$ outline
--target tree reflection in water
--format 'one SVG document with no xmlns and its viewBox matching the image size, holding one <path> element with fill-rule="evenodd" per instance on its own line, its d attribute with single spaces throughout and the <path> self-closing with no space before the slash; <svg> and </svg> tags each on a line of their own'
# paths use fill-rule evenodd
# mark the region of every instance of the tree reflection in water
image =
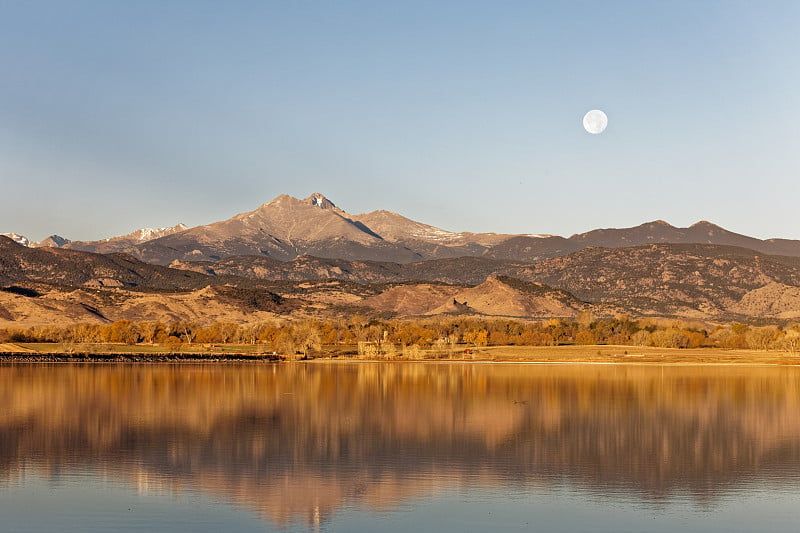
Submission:
<svg viewBox="0 0 800 533">
<path fill-rule="evenodd" d="M 712 505 L 721 495 L 765 482 L 797 487 L 800 462 L 800 368 L 599 366 L 390 363 L 313 363 L 307 364 L 189 365 L 22 364 L 0 366 L 0 478 L 12 481 L 23 466 L 46 476 L 65 471 L 99 471 L 144 487 L 206 492 L 246 507 L 279 524 L 300 519 L 318 523 L 347 504 L 387 510 L 420 496 L 456 488 L 503 490 L 507 487 L 522 490 L 556 486 L 602 495 L 612 492 L 648 502 L 667 502 L 680 493 L 703 505 Z"/>
</svg>

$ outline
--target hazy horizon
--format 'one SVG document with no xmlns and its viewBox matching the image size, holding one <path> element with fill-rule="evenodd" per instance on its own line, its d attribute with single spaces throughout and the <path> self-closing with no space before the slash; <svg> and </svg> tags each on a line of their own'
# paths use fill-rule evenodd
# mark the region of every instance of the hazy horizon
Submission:
<svg viewBox="0 0 800 533">
<path fill-rule="evenodd" d="M 761 238 L 800 238 L 795 220 L 800 137 L 800 78 L 791 53 L 800 46 L 800 3 L 688 2 L 403 3 L 213 2 L 128 3 L 87 0 L 66 3 L 49 1 L 5 2 L 0 27 L 0 62 L 5 80 L 0 89 L 0 232 L 16 232 L 37 241 L 55 233 L 72 240 L 97 240 L 148 227 L 207 224 L 249 211 L 283 193 L 302 198 L 319 191 L 350 214 L 384 209 L 451 231 L 570 235 L 598 228 L 629 227 L 660 219 L 682 228 L 704 219 L 738 233 Z M 587 134 L 580 121 L 591 108 L 608 114 L 608 128 L 600 135 Z"/>
</svg>

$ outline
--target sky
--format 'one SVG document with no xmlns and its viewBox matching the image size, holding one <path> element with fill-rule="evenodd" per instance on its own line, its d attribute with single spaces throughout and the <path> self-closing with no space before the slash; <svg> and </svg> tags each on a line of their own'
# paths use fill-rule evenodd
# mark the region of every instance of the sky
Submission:
<svg viewBox="0 0 800 533">
<path fill-rule="evenodd" d="M 415 1 L 236 1 L 0 0 L 0 232 L 16 232 L 37 241 L 55 233 L 72 240 L 90 240 L 128 233 L 140 227 L 207 224 L 251 210 L 283 193 L 302 198 L 319 191 L 350 214 L 385 209 L 451 231 L 571 234 L 602 227 L 627 227 L 658 219 L 683 227 L 704 219 L 746 235 L 800 239 L 800 67 L 800 2 L 742 1 Z M 591 109 L 603 109 L 610 121 L 604 133 L 592 136 L 582 128 L 582 116 Z"/>
</svg>

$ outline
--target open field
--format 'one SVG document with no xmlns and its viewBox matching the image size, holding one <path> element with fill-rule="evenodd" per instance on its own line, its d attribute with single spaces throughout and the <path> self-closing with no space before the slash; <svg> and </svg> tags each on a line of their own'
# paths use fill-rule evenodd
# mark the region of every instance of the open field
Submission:
<svg viewBox="0 0 800 533">
<path fill-rule="evenodd" d="M 800 353 L 714 348 L 677 349 L 633 346 L 602 345 L 588 346 L 570 345 L 551 347 L 509 346 L 498 346 L 475 348 L 461 348 L 451 352 L 431 351 L 423 350 L 415 360 L 498 362 L 624 364 L 713 365 L 800 365 Z M 91 344 L 27 343 L 0 343 L 0 352 L 7 362 L 17 356 L 22 360 L 57 358 L 61 360 L 109 360 L 109 356 L 135 357 L 135 361 L 147 361 L 149 357 L 162 362 L 165 357 L 176 360 L 197 358 L 208 360 L 217 357 L 221 360 L 243 356 L 249 359 L 284 359 L 284 355 L 265 350 L 264 345 L 252 344 L 184 344 L 178 351 L 159 345 Z M 370 360 L 363 357 L 357 357 L 354 346 L 330 346 L 313 355 L 312 359 L 319 361 L 346 360 Z M 411 359 L 401 356 L 382 360 L 402 361 Z"/>
<path fill-rule="evenodd" d="M 4 343 L 0 343 L 0 353 L 17 353 L 28 352 L 35 353 L 37 350 L 32 350 L 24 347 L 17 344 Z"/>
<path fill-rule="evenodd" d="M 764 365 L 800 365 L 800 353 L 738 349 L 701 348 L 689 349 L 679 349 L 633 346 L 599 345 L 595 346 L 564 346 L 550 347 L 504 346 L 481 348 L 475 357 L 483 360 L 525 362 L 560 363 L 613 363 L 636 364 L 683 364 L 687 365 L 698 364 L 702 365 L 721 364 L 730 365 L 741 364 Z"/>
</svg>

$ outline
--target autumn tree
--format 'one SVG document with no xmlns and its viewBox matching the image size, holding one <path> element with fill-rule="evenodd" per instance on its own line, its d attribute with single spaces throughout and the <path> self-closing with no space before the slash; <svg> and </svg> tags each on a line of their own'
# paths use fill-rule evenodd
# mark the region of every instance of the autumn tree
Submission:
<svg viewBox="0 0 800 533">
<path fill-rule="evenodd" d="M 785 330 L 783 337 L 780 339 L 779 344 L 780 348 L 794 354 L 800 350 L 800 324 L 794 324 Z"/>
<path fill-rule="evenodd" d="M 105 338 L 107 342 L 123 343 L 128 344 L 136 344 L 139 340 L 139 334 L 137 326 L 132 322 L 128 320 L 119 320 L 106 327 Z"/>
<path fill-rule="evenodd" d="M 142 339 L 142 342 L 149 344 L 153 344 L 156 340 L 157 334 L 165 329 L 164 325 L 158 322 L 140 322 L 138 325 L 138 329 Z"/>
<path fill-rule="evenodd" d="M 774 327 L 767 326 L 767 327 L 754 328 L 746 330 L 745 337 L 747 345 L 750 349 L 759 350 L 768 350 L 778 335 L 778 330 Z"/>
<path fill-rule="evenodd" d="M 174 323 L 170 327 L 170 334 L 176 334 L 180 337 L 182 341 L 188 344 L 192 343 L 195 339 L 198 328 L 196 324 L 186 321 L 182 321 Z"/>
<path fill-rule="evenodd" d="M 488 345 L 488 331 L 485 329 L 473 329 L 468 331 L 462 335 L 463 341 L 470 344 L 481 347 Z"/>
<path fill-rule="evenodd" d="M 319 330 L 313 322 L 306 321 L 293 328 L 293 335 L 296 348 L 302 352 L 304 360 L 308 358 L 309 353 L 321 350 L 321 339 Z"/>
</svg>

